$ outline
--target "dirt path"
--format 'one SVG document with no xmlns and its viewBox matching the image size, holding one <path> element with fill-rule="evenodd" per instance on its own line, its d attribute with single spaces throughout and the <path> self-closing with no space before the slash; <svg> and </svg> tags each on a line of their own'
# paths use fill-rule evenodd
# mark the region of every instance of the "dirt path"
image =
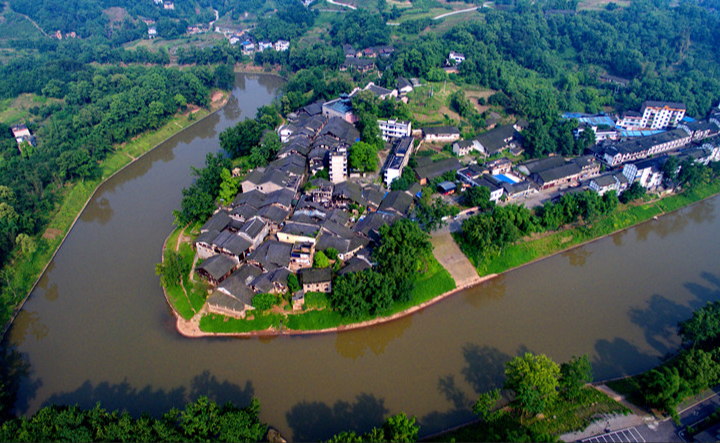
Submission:
<svg viewBox="0 0 720 443">
<path fill-rule="evenodd" d="M 431 238 L 431 242 L 434 248 L 433 254 L 440 263 L 451 275 L 455 282 L 457 287 L 465 287 L 476 284 L 480 281 L 480 277 L 474 267 L 463 253 L 455 242 L 448 230 L 442 230 L 434 233 Z"/>
<path fill-rule="evenodd" d="M 23 17 L 33 24 L 45 37 L 49 37 L 47 33 L 33 20 L 28 16 L 23 14 L 17 13 L 15 10 L 14 12 Z M 5 6 L 7 9 L 11 9 L 8 1 L 7 3 L 6 1 Z"/>
</svg>

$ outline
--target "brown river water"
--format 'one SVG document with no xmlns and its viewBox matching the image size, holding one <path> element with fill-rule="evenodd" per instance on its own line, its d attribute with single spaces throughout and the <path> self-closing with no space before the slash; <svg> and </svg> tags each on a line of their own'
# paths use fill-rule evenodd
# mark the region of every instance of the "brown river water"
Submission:
<svg viewBox="0 0 720 443">
<path fill-rule="evenodd" d="M 365 431 L 400 410 L 417 417 L 424 436 L 473 419 L 470 408 L 480 391 L 502 384 L 503 363 L 521 352 L 545 353 L 558 362 L 586 353 L 591 357 L 597 380 L 618 377 L 648 369 L 679 346 L 675 325 L 707 301 L 720 299 L 720 220 L 717 215 L 720 198 L 715 198 L 615 235 L 519 269 L 462 292 L 419 313 L 369 329 L 313 336 L 240 339 L 220 338 L 188 339 L 178 335 L 154 270 L 164 239 L 172 228 L 172 210 L 180 207 L 181 188 L 191 184 L 190 165 L 202 166 L 206 153 L 219 150 L 218 134 L 274 98 L 283 82 L 278 77 L 240 74 L 230 103 L 223 109 L 171 139 L 102 185 L 66 240 L 8 334 L 8 340 L 30 364 L 30 373 L 22 383 L 16 411 L 29 414 L 48 404 L 76 404 L 92 408 L 99 400 L 105 408 L 158 414 L 205 394 L 219 402 L 231 401 L 244 406 L 253 395 L 262 401 L 261 417 L 289 439 L 303 441 L 326 438 L 341 430 Z"/>
</svg>

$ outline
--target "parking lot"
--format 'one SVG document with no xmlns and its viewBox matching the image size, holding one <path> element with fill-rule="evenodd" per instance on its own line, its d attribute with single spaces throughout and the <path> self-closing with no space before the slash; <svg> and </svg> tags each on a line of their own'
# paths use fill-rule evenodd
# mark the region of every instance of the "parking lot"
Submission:
<svg viewBox="0 0 720 443">
<path fill-rule="evenodd" d="M 601 442 L 605 443 L 612 442 L 644 442 L 646 441 L 635 427 L 625 429 L 616 431 L 609 433 L 596 436 L 582 440 L 582 442 L 594 442 L 592 443 Z"/>
</svg>

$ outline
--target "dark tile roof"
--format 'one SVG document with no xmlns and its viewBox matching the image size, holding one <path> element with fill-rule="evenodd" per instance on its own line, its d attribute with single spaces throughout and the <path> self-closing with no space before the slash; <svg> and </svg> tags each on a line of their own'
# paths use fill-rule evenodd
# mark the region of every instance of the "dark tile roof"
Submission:
<svg viewBox="0 0 720 443">
<path fill-rule="evenodd" d="M 366 236 L 375 240 L 381 226 L 390 225 L 399 217 L 395 215 L 376 212 L 367 215 L 356 223 L 353 227 L 353 231 L 364 234 Z"/>
<path fill-rule="evenodd" d="M 412 83 L 407 79 L 403 77 L 398 77 L 397 82 L 397 86 L 398 90 L 408 87 L 412 87 Z"/>
<path fill-rule="evenodd" d="M 291 221 L 288 221 L 283 227 L 280 232 L 295 235 L 300 235 L 312 237 L 316 236 L 319 230 L 320 230 L 320 226 L 316 224 L 310 224 Z"/>
<path fill-rule="evenodd" d="M 332 272 L 330 268 L 326 267 L 327 268 L 309 268 L 300 270 L 299 273 L 303 284 L 318 283 L 327 282 L 331 281 L 332 276 Z"/>
<path fill-rule="evenodd" d="M 209 258 L 202 263 L 197 269 L 203 270 L 215 280 L 219 280 L 236 266 L 237 266 L 238 262 L 224 255 L 220 254 Z"/>
<path fill-rule="evenodd" d="M 384 96 L 392 93 L 392 90 L 391 90 L 372 84 L 373 85 L 369 85 L 366 89 L 374 94 L 378 97 Z"/>
<path fill-rule="evenodd" d="M 280 224 L 287 218 L 290 213 L 290 210 L 284 209 L 278 206 L 266 206 L 258 210 L 258 216 L 268 220 L 276 224 Z"/>
<path fill-rule="evenodd" d="M 253 261 L 261 265 L 266 270 L 273 270 L 282 267 L 287 267 L 290 261 L 290 256 L 292 248 L 292 245 L 274 240 L 268 240 L 263 243 L 247 257 L 249 261 Z"/>
<path fill-rule="evenodd" d="M 214 230 L 221 231 L 227 227 L 232 221 L 227 211 L 221 210 L 216 213 L 201 227 L 200 231 L 203 232 Z"/>
<path fill-rule="evenodd" d="M 233 206 L 239 206 L 245 204 L 255 207 L 256 209 L 261 207 L 264 203 L 266 196 L 265 194 L 256 189 L 251 190 L 251 191 L 243 193 L 242 192 L 237 195 L 233 201 Z"/>
<path fill-rule="evenodd" d="M 561 166 L 565 164 L 565 159 L 561 156 L 553 156 L 547 158 L 529 161 L 521 165 L 528 169 L 530 174 L 534 173 L 538 173 L 542 171 L 552 169 Z"/>
<path fill-rule="evenodd" d="M 279 286 L 287 287 L 287 279 L 290 272 L 287 268 L 280 268 L 262 274 L 255 279 L 251 284 L 255 289 L 257 291 L 263 293 L 269 293 L 274 291 Z"/>
<path fill-rule="evenodd" d="M 258 210 L 257 208 L 248 204 L 244 204 L 234 208 L 230 213 L 232 216 L 240 218 L 246 220 L 256 215 Z"/>
<path fill-rule="evenodd" d="M 226 250 L 235 255 L 239 256 L 247 251 L 251 247 L 252 243 L 246 239 L 234 233 L 227 231 L 222 231 L 213 241 L 213 245 Z"/>
<path fill-rule="evenodd" d="M 353 257 L 352 259 L 348 260 L 347 264 L 337 272 L 337 275 L 341 276 L 346 274 L 359 272 L 363 270 L 368 269 L 372 267 L 367 261 L 361 258 L 357 257 Z"/>
<path fill-rule="evenodd" d="M 341 141 L 343 141 L 348 144 L 352 144 L 359 140 L 360 135 L 354 125 L 338 117 L 331 117 L 328 121 L 324 128 L 320 131 L 319 136 L 327 134 L 332 136 Z"/>
<path fill-rule="evenodd" d="M 398 214 L 407 215 L 414 199 L 404 191 L 390 191 L 379 206 L 378 211 L 387 212 L 393 212 Z"/>
<path fill-rule="evenodd" d="M 247 221 L 246 221 L 242 228 L 239 232 L 246 234 L 250 238 L 254 239 L 262 232 L 266 225 L 265 221 L 258 217 L 255 217 Z"/>
<path fill-rule="evenodd" d="M 615 152 L 623 154 L 640 152 L 651 148 L 657 145 L 662 144 L 684 138 L 689 137 L 688 133 L 681 129 L 677 129 L 656 134 L 645 137 L 631 139 L 624 142 L 613 145 L 605 151 L 610 154 L 613 147 Z"/>
<path fill-rule="evenodd" d="M 238 297 L 232 296 L 220 291 L 214 291 L 206 300 L 209 306 L 215 306 L 227 310 L 234 311 L 239 313 L 244 311 L 251 303 L 252 297 L 254 293 L 248 289 L 249 292 L 245 293 L 238 292 Z M 242 301 L 238 299 L 239 297 Z"/>
<path fill-rule="evenodd" d="M 552 169 L 542 171 L 538 173 L 538 175 L 543 183 L 547 183 L 567 177 L 579 174 L 581 172 L 581 168 L 576 163 L 572 162 Z"/>
<path fill-rule="evenodd" d="M 424 166 L 419 166 L 415 168 L 415 172 L 419 179 L 426 179 L 431 180 L 442 175 L 446 172 L 451 171 L 455 171 L 461 168 L 462 164 L 455 158 L 448 158 L 433 162 L 432 162 Z"/>
<path fill-rule="evenodd" d="M 270 166 L 277 169 L 277 170 L 295 175 L 302 175 L 305 173 L 306 163 L 306 159 L 302 155 L 296 154 L 291 154 L 291 155 L 275 160 L 269 164 Z"/>
<path fill-rule="evenodd" d="M 324 231 L 326 231 L 336 236 L 346 238 L 350 238 L 354 235 L 352 230 L 343 225 L 337 223 L 331 220 L 326 219 L 321 225 Z"/>
<path fill-rule="evenodd" d="M 457 127 L 451 126 L 441 126 L 439 127 L 432 127 L 422 128 L 423 133 L 426 134 L 441 135 L 450 134 L 459 135 L 460 133 Z"/>
<path fill-rule="evenodd" d="M 346 211 L 339 209 L 333 209 L 328 211 L 326 215 L 325 220 L 339 224 L 344 226 L 352 219 L 352 215 Z"/>
<path fill-rule="evenodd" d="M 220 232 L 216 230 L 209 230 L 211 231 L 206 231 L 197 236 L 195 240 L 194 239 L 194 244 L 203 243 L 208 244 L 212 244 L 213 240 L 220 234 Z"/>
<path fill-rule="evenodd" d="M 333 192 L 333 198 L 342 198 L 353 202 L 362 206 L 367 206 L 367 202 L 365 200 L 362 195 L 362 188 L 358 184 L 351 182 L 347 181 L 343 181 L 335 185 Z"/>
<path fill-rule="evenodd" d="M 376 187 L 371 185 L 370 185 L 363 188 L 363 198 L 374 207 L 378 207 L 382 201 L 385 197 L 387 192 Z"/>
<path fill-rule="evenodd" d="M 283 188 L 272 192 L 268 194 L 262 206 L 263 207 L 269 205 L 279 205 L 287 209 L 292 209 L 292 201 L 294 200 L 296 193 L 286 188 Z"/>
<path fill-rule="evenodd" d="M 487 153 L 491 155 L 507 147 L 508 143 L 506 140 L 511 139 L 515 136 L 516 131 L 512 125 L 504 125 L 491 130 L 477 136 L 474 138 L 486 148 Z"/>
</svg>

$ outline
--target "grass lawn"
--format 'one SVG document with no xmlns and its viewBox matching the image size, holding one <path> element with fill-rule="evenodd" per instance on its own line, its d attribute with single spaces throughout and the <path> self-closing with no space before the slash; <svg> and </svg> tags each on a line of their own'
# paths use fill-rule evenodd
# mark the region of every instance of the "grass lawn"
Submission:
<svg viewBox="0 0 720 443">
<path fill-rule="evenodd" d="M 200 320 L 200 329 L 205 332 L 232 333 L 257 331 L 266 330 L 271 327 L 279 328 L 282 315 L 269 313 L 270 314 L 256 314 L 252 320 L 238 319 L 230 318 L 216 314 L 210 314 L 203 316 Z"/>
<path fill-rule="evenodd" d="M 305 307 L 311 310 L 300 313 L 288 313 L 283 316 L 276 314 L 279 318 L 283 317 L 283 327 L 292 330 L 314 330 L 327 329 L 374 319 L 370 316 L 358 319 L 344 318 L 338 313 L 328 309 L 329 303 L 326 294 L 311 292 L 306 294 Z M 394 303 L 384 316 L 390 316 L 427 301 L 455 288 L 455 283 L 450 275 L 433 256 L 429 254 L 422 266 L 421 275 L 416 282 L 411 300 L 404 303 Z M 201 321 L 201 330 L 209 332 L 244 332 L 264 330 L 271 326 L 265 319 L 263 315 L 260 319 L 250 320 L 220 320 L 216 319 L 212 322 L 204 317 Z M 425 271 L 425 261 L 428 265 Z M 233 325 L 239 327 L 233 330 Z M 271 325 L 277 327 L 276 323 Z"/>
</svg>

